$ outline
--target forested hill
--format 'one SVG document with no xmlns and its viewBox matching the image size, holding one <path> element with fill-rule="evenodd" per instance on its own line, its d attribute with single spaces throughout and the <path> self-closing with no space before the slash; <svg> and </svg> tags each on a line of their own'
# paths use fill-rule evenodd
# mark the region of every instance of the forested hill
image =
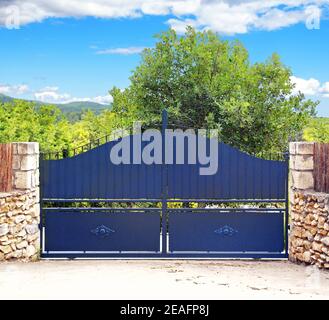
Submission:
<svg viewBox="0 0 329 320">
<path fill-rule="evenodd" d="M 87 102 L 81 101 L 76 101 L 78 102 L 74 102 L 63 104 L 51 104 L 57 106 L 63 113 L 68 114 L 80 114 L 84 110 L 92 110 L 95 114 L 99 114 L 102 110 L 109 109 L 111 109 L 112 105 L 105 105 L 93 102 L 85 101 Z M 0 103 L 3 102 L 9 102 L 13 100 L 14 100 L 14 98 L 1 94 L 0 95 Z M 47 105 L 47 103 L 45 103 L 38 101 L 33 101 L 35 102 L 37 106 L 43 105 Z"/>
</svg>

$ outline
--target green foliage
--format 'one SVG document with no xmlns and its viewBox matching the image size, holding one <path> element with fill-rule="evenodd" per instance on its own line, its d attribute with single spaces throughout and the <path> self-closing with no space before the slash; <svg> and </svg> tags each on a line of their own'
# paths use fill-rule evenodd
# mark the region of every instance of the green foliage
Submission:
<svg viewBox="0 0 329 320">
<path fill-rule="evenodd" d="M 74 121 L 80 120 L 82 113 L 88 110 L 92 110 L 95 114 L 99 114 L 105 110 L 111 110 L 111 105 L 105 105 L 89 101 L 75 101 L 77 102 L 72 102 L 60 104 L 52 104 L 59 108 L 71 122 L 76 122 Z M 11 102 L 19 100 L 26 102 L 26 100 L 16 99 L 6 95 L 0 94 L 0 103 Z M 38 101 L 27 101 L 33 103 L 37 108 L 41 106 L 48 105 L 48 106 L 53 105 L 49 103 L 45 103 Z"/>
<path fill-rule="evenodd" d="M 129 88 L 113 96 L 114 100 L 113 106 L 124 105 L 125 109 L 123 113 L 149 123 L 159 123 L 162 109 L 166 108 L 169 113 L 169 122 L 192 128 L 213 127 L 219 128 L 222 141 L 252 153 L 283 151 L 287 146 L 288 140 L 294 138 L 301 132 L 309 118 L 314 112 L 317 103 L 305 99 L 302 94 L 292 95 L 293 85 L 290 80 L 291 71 L 281 63 L 279 56 L 275 54 L 263 63 L 250 64 L 248 53 L 241 43 L 237 42 L 222 41 L 217 35 L 210 31 L 204 32 L 197 32 L 192 28 L 188 28 L 186 34 L 180 38 L 172 29 L 157 36 L 158 40 L 155 48 L 145 50 L 142 55 L 142 62 L 136 69 L 131 77 L 131 84 Z"/>
<path fill-rule="evenodd" d="M 18 142 L 23 141 L 38 141 L 43 150 L 59 150 L 65 147 L 69 140 L 68 122 L 62 114 L 60 110 L 55 107 L 47 106 L 41 106 L 37 113 L 33 103 L 20 100 L 14 100 L 11 102 L 0 105 L 0 142 L 7 142 L 14 141 Z"/>
<path fill-rule="evenodd" d="M 329 118 L 313 118 L 309 123 L 307 127 L 305 128 L 303 138 L 307 141 L 329 143 Z"/>
<path fill-rule="evenodd" d="M 71 123 L 60 109 L 55 106 L 47 105 L 39 105 L 35 103 L 22 100 L 12 100 L 9 102 L 0 104 L 0 143 L 10 142 L 31 141 L 36 141 L 40 143 L 40 147 L 43 152 L 60 152 L 65 149 L 71 150 L 95 140 L 110 133 L 119 127 L 119 117 L 109 110 L 104 110 L 99 116 L 89 110 L 82 113 L 79 121 Z"/>
</svg>

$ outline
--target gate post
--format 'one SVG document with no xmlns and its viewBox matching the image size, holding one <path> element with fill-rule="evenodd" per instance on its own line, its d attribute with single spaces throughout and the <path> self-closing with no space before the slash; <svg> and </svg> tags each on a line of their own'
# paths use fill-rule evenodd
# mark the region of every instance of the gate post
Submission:
<svg viewBox="0 0 329 320">
<path fill-rule="evenodd" d="M 0 261 L 5 260 L 15 260 L 19 259 L 29 261 L 38 259 L 40 246 L 39 239 L 40 235 L 39 224 L 40 220 L 39 191 L 39 163 L 38 159 L 39 153 L 39 144 L 31 142 L 25 143 L 21 143 L 0 144 L 0 229 Z"/>
<path fill-rule="evenodd" d="M 167 185 L 167 167 L 165 161 L 166 144 L 165 135 L 168 123 L 168 114 L 165 108 L 162 112 L 162 254 L 166 256 L 167 250 L 167 218 L 168 220 L 167 211 L 167 198 L 168 194 Z"/>
</svg>

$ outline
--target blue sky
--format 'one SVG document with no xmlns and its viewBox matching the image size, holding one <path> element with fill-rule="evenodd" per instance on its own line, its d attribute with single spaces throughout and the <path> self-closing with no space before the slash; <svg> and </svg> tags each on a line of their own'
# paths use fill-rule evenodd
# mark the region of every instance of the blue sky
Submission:
<svg viewBox="0 0 329 320">
<path fill-rule="evenodd" d="M 107 91 L 113 86 L 123 88 L 129 85 L 129 76 L 140 60 L 139 52 L 142 48 L 154 46 L 155 40 L 153 35 L 172 27 L 181 33 L 188 23 L 199 29 L 208 28 L 217 32 L 225 39 L 240 39 L 249 51 L 251 62 L 263 61 L 274 52 L 279 53 L 284 63 L 291 68 L 297 88 L 305 93 L 309 98 L 321 101 L 318 111 L 319 116 L 329 116 L 329 21 L 326 14 L 329 1 L 289 0 L 270 0 L 266 6 L 261 0 L 232 1 L 210 0 L 203 1 L 193 0 L 156 1 L 157 5 L 148 1 L 108 1 L 86 1 L 79 5 L 76 0 L 66 0 L 65 8 L 60 6 L 61 1 L 47 1 L 54 4 L 49 8 L 41 0 L 13 0 L 10 7 L 0 3 L 0 93 L 18 97 L 59 103 L 78 100 L 87 100 L 106 103 L 112 100 Z M 316 10 L 321 10 L 320 26 L 316 26 Z M 8 20 L 10 9 L 15 15 Z M 89 3 L 88 11 L 83 11 L 87 2 Z M 19 19 L 19 29 L 15 24 Z M 311 23 L 312 30 L 307 23 Z M 19 18 L 15 21 L 17 13 Z"/>
</svg>

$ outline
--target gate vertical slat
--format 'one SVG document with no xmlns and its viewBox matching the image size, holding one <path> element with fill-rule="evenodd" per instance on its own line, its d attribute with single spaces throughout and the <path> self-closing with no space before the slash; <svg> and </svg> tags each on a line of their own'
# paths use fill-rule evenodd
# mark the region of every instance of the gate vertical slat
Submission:
<svg viewBox="0 0 329 320">
<path fill-rule="evenodd" d="M 289 175 L 289 153 L 287 152 L 284 156 L 286 164 L 285 180 L 286 184 L 285 189 L 286 187 L 285 193 L 286 197 L 285 198 L 285 224 L 284 228 L 285 232 L 285 253 L 288 254 L 289 248 L 288 235 L 289 237 L 289 226 L 288 228 L 289 220 Z"/>
<path fill-rule="evenodd" d="M 43 211 L 43 187 L 45 183 L 46 174 L 45 173 L 44 167 L 45 163 L 43 158 L 44 158 L 43 154 L 41 152 L 39 155 L 39 169 L 41 174 L 40 175 L 39 198 L 40 196 L 40 218 L 39 222 L 40 238 L 40 254 L 42 258 L 44 246 L 43 245 L 44 216 Z"/>
<path fill-rule="evenodd" d="M 167 252 L 167 200 L 168 192 L 167 188 L 168 184 L 167 178 L 168 180 L 168 172 L 167 167 L 165 161 L 165 145 L 166 143 L 165 138 L 165 134 L 168 123 L 168 114 L 166 110 L 163 110 L 162 115 L 162 253 L 164 256 Z"/>
</svg>

